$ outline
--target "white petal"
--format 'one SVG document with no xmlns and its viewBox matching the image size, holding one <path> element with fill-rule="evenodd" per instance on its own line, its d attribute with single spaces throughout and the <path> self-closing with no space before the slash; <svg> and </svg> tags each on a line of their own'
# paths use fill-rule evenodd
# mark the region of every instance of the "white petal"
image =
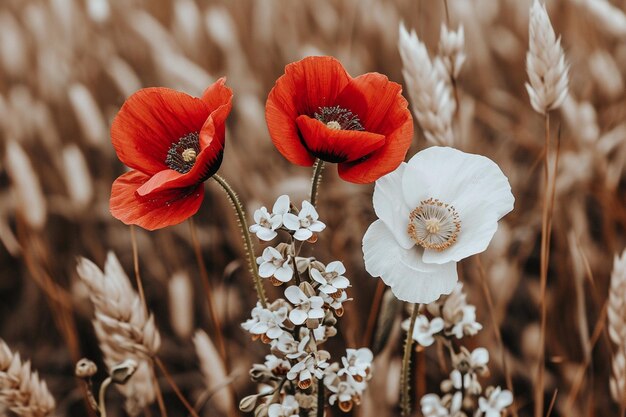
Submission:
<svg viewBox="0 0 626 417">
<path fill-rule="evenodd" d="M 325 278 L 321 275 L 320 271 L 314 268 L 312 268 L 310 272 L 311 277 L 317 282 L 321 284 L 327 284 L 327 282 Z"/>
<path fill-rule="evenodd" d="M 294 309 L 290 312 L 289 316 L 290 320 L 296 325 L 300 325 L 304 323 L 306 320 L 308 316 L 305 312 L 299 309 Z"/>
<path fill-rule="evenodd" d="M 265 207 L 260 208 L 262 209 L 258 209 L 254 211 L 253 217 L 255 221 L 255 223 L 259 224 L 264 217 L 264 208 L 266 211 Z"/>
<path fill-rule="evenodd" d="M 309 370 L 306 369 L 301 372 L 300 371 L 300 376 L 299 380 L 302 381 L 308 380 L 311 379 L 312 376 Z"/>
<path fill-rule="evenodd" d="M 437 317 L 432 319 L 429 326 L 430 328 L 430 332 L 434 334 L 439 332 L 440 331 L 445 327 L 445 323 L 443 319 L 439 317 Z"/>
<path fill-rule="evenodd" d="M 384 176 L 376 181 L 373 197 L 373 204 L 376 214 L 387 226 L 392 232 L 399 245 L 406 249 L 411 248 L 414 244 L 407 232 L 410 211 L 415 207 L 409 207 L 404 201 L 402 190 L 402 179 L 405 171 L 406 163 L 402 163 L 396 170 Z"/>
<path fill-rule="evenodd" d="M 283 215 L 273 215 L 269 220 L 271 227 L 272 230 L 275 230 L 281 227 L 282 226 L 283 220 Z"/>
<path fill-rule="evenodd" d="M 313 319 L 320 319 L 324 317 L 324 312 L 322 309 L 316 308 L 318 309 L 311 309 L 308 313 L 308 318 Z"/>
<path fill-rule="evenodd" d="M 338 275 L 343 275 L 346 271 L 345 267 L 342 262 L 338 261 L 334 261 L 329 263 L 326 267 L 326 272 L 337 272 Z"/>
<path fill-rule="evenodd" d="M 326 227 L 326 226 L 323 222 L 319 221 L 315 221 L 307 228 L 310 230 L 314 232 L 319 232 L 323 231 Z"/>
<path fill-rule="evenodd" d="M 321 297 L 317 296 L 312 296 L 314 297 L 310 297 L 309 300 L 311 304 L 311 308 L 314 309 L 318 309 L 322 307 L 324 303 L 323 299 Z"/>
<path fill-rule="evenodd" d="M 500 410 L 501 410 L 509 406 L 513 403 L 513 397 L 511 392 L 507 390 L 503 390 L 498 396 L 494 406 Z"/>
<path fill-rule="evenodd" d="M 489 352 L 484 348 L 476 348 L 471 354 L 471 358 L 473 363 L 475 364 L 479 364 L 486 365 L 489 361 Z"/>
<path fill-rule="evenodd" d="M 274 275 L 279 281 L 284 282 L 288 282 L 292 279 L 293 275 L 293 269 L 288 265 L 287 265 L 280 268 L 279 268 L 275 271 Z"/>
<path fill-rule="evenodd" d="M 310 230 L 306 229 L 299 229 L 294 234 L 294 238 L 297 240 L 301 241 L 305 241 L 310 238 L 313 234 Z"/>
<path fill-rule="evenodd" d="M 334 286 L 330 285 L 321 285 L 319 288 L 320 291 L 325 294 L 332 294 L 337 292 L 337 290 Z"/>
<path fill-rule="evenodd" d="M 306 200 L 302 202 L 302 209 L 300 213 L 300 217 L 303 218 L 309 216 L 314 220 L 318 220 L 319 216 L 316 210 L 312 204 L 308 201 L 307 202 Z"/>
<path fill-rule="evenodd" d="M 293 304 L 295 305 L 299 305 L 303 300 L 303 299 L 307 299 L 305 295 L 300 288 L 294 285 L 293 285 L 285 289 L 284 293 L 286 298 Z"/>
<path fill-rule="evenodd" d="M 287 213 L 283 215 L 283 223 L 286 228 L 290 230 L 295 231 L 299 229 L 300 227 L 300 221 L 298 217 L 292 213 Z"/>
<path fill-rule="evenodd" d="M 273 206 L 272 213 L 275 214 L 284 214 L 288 212 L 290 204 L 290 200 L 288 195 L 281 195 L 276 201 L 274 205 Z"/>
<path fill-rule="evenodd" d="M 283 332 L 283 330 L 278 327 L 270 327 L 266 333 L 267 337 L 268 337 L 271 339 L 277 339 Z"/>
<path fill-rule="evenodd" d="M 339 289 L 344 289 L 349 287 L 350 283 L 348 279 L 345 277 L 341 276 L 336 278 L 332 281 L 332 286 Z"/>
<path fill-rule="evenodd" d="M 273 239 L 278 235 L 275 231 L 262 227 L 256 232 L 257 237 L 262 240 L 265 241 L 269 241 Z"/>
<path fill-rule="evenodd" d="M 277 259 L 283 259 L 283 257 L 281 253 L 276 249 L 273 247 L 267 247 L 269 258 L 266 260 Z M 265 257 L 265 252 L 264 255 Z"/>
<path fill-rule="evenodd" d="M 421 259 L 421 249 L 416 247 L 406 250 L 398 245 L 388 228 L 382 221 L 378 220 L 369 227 L 363 239 L 363 247 L 365 266 L 366 270 L 374 277 L 380 276 L 385 283 L 391 287 L 393 293 L 399 300 L 415 303 L 429 303 L 435 301 L 443 294 L 449 294 L 453 289 L 457 281 L 456 263 L 451 262 L 441 265 L 423 263 Z"/>
<path fill-rule="evenodd" d="M 275 265 L 273 263 L 269 262 L 263 262 L 265 263 L 261 264 L 258 271 L 260 276 L 263 278 L 268 278 L 272 276 L 276 271 L 277 269 Z"/>
</svg>

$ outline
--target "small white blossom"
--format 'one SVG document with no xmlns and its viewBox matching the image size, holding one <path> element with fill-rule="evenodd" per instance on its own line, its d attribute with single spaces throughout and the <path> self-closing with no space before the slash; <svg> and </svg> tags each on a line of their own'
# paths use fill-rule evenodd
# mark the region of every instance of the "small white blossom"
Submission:
<svg viewBox="0 0 626 417">
<path fill-rule="evenodd" d="M 332 393 L 328 399 L 330 405 L 337 403 L 341 411 L 348 412 L 352 409 L 353 405 L 360 403 L 360 399 L 366 387 L 366 383 L 357 381 L 350 375 L 346 374 L 346 378 L 341 378 L 338 374 L 333 371 L 329 371 L 324 378 L 324 383 L 327 389 Z"/>
<path fill-rule="evenodd" d="M 297 216 L 292 213 L 286 213 L 283 217 L 284 226 L 288 229 L 295 232 L 294 234 L 294 238 L 300 241 L 305 241 L 312 237 L 314 232 L 322 232 L 326 227 L 324 223 L 318 220 L 319 216 L 316 210 L 312 204 L 306 200 L 302 202 L 302 208 Z"/>
<path fill-rule="evenodd" d="M 318 345 L 324 342 L 329 338 L 337 334 L 337 330 L 334 326 L 324 325 L 319 325 L 316 329 L 312 329 L 313 337 Z"/>
<path fill-rule="evenodd" d="M 425 417 L 464 417 L 467 415 L 461 411 L 463 397 L 461 392 L 458 392 L 453 395 L 448 394 L 441 398 L 435 394 L 428 394 L 423 396 L 420 402 L 422 413 Z"/>
<path fill-rule="evenodd" d="M 266 342 L 280 337 L 283 333 L 282 324 L 287 319 L 288 309 L 283 300 L 276 300 L 270 307 L 270 309 L 264 309 L 258 304 L 251 312 L 252 317 L 240 326 L 252 334 L 259 336 L 263 336 Z"/>
<path fill-rule="evenodd" d="M 482 388 L 475 373 L 461 373 L 458 369 L 454 369 L 450 374 L 449 379 L 442 381 L 441 388 L 443 392 L 451 392 L 464 390 L 466 392 L 477 395 L 482 391 Z"/>
<path fill-rule="evenodd" d="M 453 291 L 436 302 L 427 305 L 427 309 L 433 316 L 440 317 L 444 320 L 445 326 L 445 334 L 449 336 L 454 336 L 459 339 L 465 336 L 472 336 L 482 329 L 482 325 L 476 321 L 475 306 L 467 304 L 466 295 L 462 290 L 463 284 L 457 283 Z"/>
<path fill-rule="evenodd" d="M 273 239 L 277 236 L 276 230 L 283 225 L 283 216 L 288 213 L 290 204 L 289 196 L 285 195 L 281 195 L 276 201 L 270 214 L 266 208 L 267 207 L 262 207 L 254 212 L 254 219 L 255 223 L 249 227 L 250 232 L 254 233 L 260 240 L 269 241 Z"/>
<path fill-rule="evenodd" d="M 265 356 L 264 366 L 268 368 L 271 372 L 277 375 L 283 375 L 292 367 L 289 361 L 278 357 L 274 355 L 270 354 Z"/>
<path fill-rule="evenodd" d="M 307 296 L 298 286 L 290 286 L 285 291 L 285 296 L 295 307 L 289 314 L 289 318 L 294 324 L 299 325 L 303 324 L 308 319 L 322 319 L 324 316 L 324 310 L 322 309 L 324 302 L 322 298 L 318 296 Z"/>
<path fill-rule="evenodd" d="M 347 292 L 343 291 L 341 295 L 337 299 L 321 292 L 319 294 L 322 298 L 324 302 L 330 306 L 335 312 L 336 316 L 341 317 L 343 314 L 343 302 L 352 300 L 352 298 L 348 298 Z"/>
<path fill-rule="evenodd" d="M 300 356 L 298 352 L 299 352 L 299 342 L 295 340 L 292 334 L 288 332 L 283 332 L 277 339 L 272 340 L 272 352 L 280 354 L 288 358 Z"/>
<path fill-rule="evenodd" d="M 311 386 L 313 377 L 320 379 L 324 377 L 324 373 L 323 370 L 329 366 L 325 358 L 314 355 L 309 355 L 301 360 L 293 366 L 287 375 L 287 379 L 292 380 L 298 379 L 297 385 L 302 389 L 306 389 Z M 318 353 L 325 351 L 318 351 Z"/>
<path fill-rule="evenodd" d="M 418 315 L 413 332 L 412 336 L 415 341 L 422 346 L 426 347 L 432 345 L 434 342 L 434 335 L 440 332 L 444 329 L 444 323 L 443 319 L 436 317 L 429 321 L 427 317 L 423 315 Z M 407 332 L 411 321 L 407 320 L 402 323 L 403 329 Z"/>
<path fill-rule="evenodd" d="M 467 305 L 462 308 L 462 313 L 461 320 L 456 323 L 449 332 L 459 339 L 466 335 L 472 336 L 482 329 L 482 325 L 476 321 L 476 310 L 475 306 L 471 305 Z"/>
<path fill-rule="evenodd" d="M 270 405 L 268 409 L 268 417 L 299 417 L 299 405 L 294 396 L 290 395 L 287 395 L 280 404 L 275 403 Z"/>
<path fill-rule="evenodd" d="M 487 398 L 482 397 L 478 398 L 479 410 L 478 416 L 493 417 L 501 417 L 502 411 L 513 403 L 513 396 L 511 392 L 507 390 L 503 390 L 499 387 L 497 387 L 491 391 Z"/>
<path fill-rule="evenodd" d="M 272 247 L 265 248 L 261 257 L 257 258 L 257 262 L 259 265 L 259 276 L 266 278 L 274 277 L 279 283 L 285 283 L 290 281 L 293 277 L 294 270 L 291 266 L 291 257 L 289 256 L 285 259 L 279 251 Z"/>
<path fill-rule="evenodd" d="M 344 367 L 338 373 L 339 376 L 346 374 L 352 376 L 357 382 L 361 382 L 365 380 L 369 379 L 373 358 L 373 354 L 371 350 L 367 348 L 353 349 L 348 348 L 346 351 L 346 356 L 342 358 L 342 363 Z"/>
<path fill-rule="evenodd" d="M 334 298 L 340 297 L 344 290 L 350 286 L 349 280 L 343 275 L 346 271 L 346 270 L 342 262 L 338 261 L 334 261 L 327 265 L 324 272 L 322 272 L 315 268 L 312 268 L 310 274 L 315 281 L 321 284 L 318 291 L 331 296 Z"/>
</svg>

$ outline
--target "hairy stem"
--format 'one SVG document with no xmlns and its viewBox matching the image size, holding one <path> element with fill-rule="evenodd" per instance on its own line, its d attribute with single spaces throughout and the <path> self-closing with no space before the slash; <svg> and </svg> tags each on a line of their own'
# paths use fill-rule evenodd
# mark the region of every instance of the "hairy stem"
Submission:
<svg viewBox="0 0 626 417">
<path fill-rule="evenodd" d="M 417 304 L 413 304 L 409 327 L 407 333 L 404 349 L 401 371 L 401 414 L 403 417 L 407 417 L 411 415 L 410 393 L 409 395 L 410 387 L 410 374 L 411 356 L 413 341 L 413 333 L 417 316 L 421 306 Z"/>
<path fill-rule="evenodd" d="M 320 183 L 321 183 L 323 168 L 324 170 L 324 161 L 318 158 L 315 163 L 314 168 L 311 184 L 310 199 L 310 203 L 314 206 L 316 205 Z"/>
<path fill-rule="evenodd" d="M 258 271 L 255 255 L 254 247 L 249 230 L 244 209 L 237 195 L 229 184 L 220 176 L 215 174 L 212 178 L 219 184 L 226 193 L 236 213 L 239 227 L 243 238 L 248 264 L 249 270 L 252 276 L 259 301 L 264 309 L 267 307 L 267 299 Z"/>
</svg>

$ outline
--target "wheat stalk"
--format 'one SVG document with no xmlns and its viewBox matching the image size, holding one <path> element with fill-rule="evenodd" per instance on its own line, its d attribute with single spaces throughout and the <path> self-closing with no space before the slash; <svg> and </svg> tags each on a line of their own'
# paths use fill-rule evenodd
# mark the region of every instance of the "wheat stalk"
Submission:
<svg viewBox="0 0 626 417">
<path fill-rule="evenodd" d="M 442 71 L 438 70 L 431 60 L 425 45 L 419 39 L 414 31 L 408 32 L 402 23 L 399 29 L 399 50 L 403 65 L 402 73 L 405 80 L 413 111 L 428 141 L 440 145 L 452 145 L 454 141 L 452 129 L 452 121 L 456 106 L 446 79 L 443 76 Z"/>
<path fill-rule="evenodd" d="M 90 298 L 95 308 L 93 323 L 107 367 L 110 369 L 127 359 L 134 359 L 138 364 L 137 370 L 126 385 L 118 385 L 118 389 L 126 398 L 125 408 L 129 414 L 135 416 L 139 414 L 143 408 L 155 400 L 156 390 L 153 379 L 151 358 L 155 355 L 160 345 L 160 334 L 156 328 L 153 316 L 146 313 L 139 297 L 132 287 L 128 278 L 115 255 L 109 252 L 103 273 L 94 263 L 84 258 L 79 259 L 77 270 L 80 277 L 89 289 Z"/>
<path fill-rule="evenodd" d="M 607 315 L 609 336 L 617 348 L 613 358 L 613 364 L 612 366 L 613 374 L 610 380 L 611 397 L 621 406 L 622 410 L 626 409 L 626 251 L 619 257 L 615 255 L 609 290 L 608 309 Z"/>
<path fill-rule="evenodd" d="M 19 416 L 26 417 L 41 417 L 48 416 L 55 409 L 55 401 L 48 389 L 45 381 L 41 380 L 36 372 L 31 371 L 31 366 L 29 361 L 23 362 L 20 357 L 19 353 L 13 353 L 9 348 L 4 341 L 0 339 L 0 414 L 4 416 L 3 409 L 7 409 Z"/>
</svg>

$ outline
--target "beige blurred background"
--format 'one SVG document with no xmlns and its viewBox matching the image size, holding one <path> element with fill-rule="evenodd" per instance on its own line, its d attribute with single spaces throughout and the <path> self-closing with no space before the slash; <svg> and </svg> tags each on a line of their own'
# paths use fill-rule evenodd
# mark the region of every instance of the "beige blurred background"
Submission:
<svg viewBox="0 0 626 417">
<path fill-rule="evenodd" d="M 377 70 L 402 83 L 402 66 L 397 47 L 399 22 L 415 29 L 433 52 L 436 48 L 441 23 L 447 20 L 442 0 L 405 0 L 0 0 L 0 337 L 33 362 L 57 399 L 59 415 L 84 415 L 83 400 L 72 375 L 74 361 L 85 355 L 102 364 L 91 324 L 91 305 L 75 274 L 76 256 L 86 256 L 102 266 L 107 251 L 114 250 L 130 274 L 133 265 L 129 229 L 108 214 L 110 184 L 124 170 L 108 139 L 110 122 L 126 97 L 144 86 L 168 86 L 197 96 L 218 77 L 226 76 L 235 93 L 233 110 L 229 118 L 225 156 L 220 171 L 241 195 L 250 214 L 258 205 L 270 206 L 278 195 L 288 192 L 297 202 L 307 196 L 311 171 L 288 164 L 272 145 L 263 119 L 266 96 L 286 64 L 308 55 L 328 54 L 338 57 L 352 75 Z M 570 95 L 553 122 L 555 138 L 560 133 L 559 166 L 548 293 L 548 319 L 546 404 L 559 389 L 553 416 L 618 415 L 608 393 L 611 345 L 603 329 L 605 300 L 613 256 L 624 249 L 626 224 L 624 166 L 626 159 L 626 110 L 623 78 L 626 74 L 626 18 L 620 20 L 626 1 L 612 2 L 615 13 L 603 14 L 587 4 L 595 0 L 549 0 L 547 6 L 557 33 L 561 33 L 571 75 Z M 519 416 L 531 416 L 534 373 L 539 335 L 539 245 L 541 222 L 543 119 L 531 110 L 524 87 L 529 0 L 449 0 L 450 27 L 464 24 L 468 59 L 459 77 L 460 108 L 455 127 L 459 149 L 492 157 L 509 177 L 517 201 L 485 255 L 464 261 L 460 272 L 471 303 L 475 304 L 484 330 L 468 341 L 469 347 L 486 346 L 491 353 L 491 382 L 505 386 L 502 357 L 510 368 Z M 196 396 L 204 386 L 189 336 L 195 328 L 208 328 L 209 322 L 186 223 L 163 231 L 138 233 L 140 262 L 148 300 L 164 339 L 160 354 L 187 395 Z M 254 305 L 254 291 L 242 261 L 243 251 L 233 215 L 222 191 L 208 180 L 206 198 L 196 219 L 227 340 L 237 398 L 254 391 L 246 371 L 267 353 L 261 343 L 253 343 L 239 326 Z M 313 250 L 324 261 L 340 259 L 347 265 L 354 301 L 349 304 L 330 352 L 367 344 L 365 329 L 377 281 L 365 274 L 360 246 L 363 234 L 374 217 L 371 202 L 372 186 L 358 186 L 338 180 L 333 166 L 325 170 L 318 212 L 328 227 Z M 375 363 L 375 374 L 363 404 L 353 416 L 397 416 L 401 339 L 397 324 Z M 416 396 L 438 391 L 442 378 L 434 349 L 425 356 L 415 382 Z M 183 275 L 195 290 L 186 300 L 171 301 L 171 277 Z M 170 416 L 185 412 L 163 382 Z M 409 156 L 427 145 L 418 127 Z M 121 415 L 121 404 L 111 400 L 110 415 Z M 204 415 L 220 415 L 210 400 Z M 497 342 L 495 328 L 502 333 L 503 345 Z M 487 294 L 493 299 L 493 310 L 488 309 Z"/>
</svg>

